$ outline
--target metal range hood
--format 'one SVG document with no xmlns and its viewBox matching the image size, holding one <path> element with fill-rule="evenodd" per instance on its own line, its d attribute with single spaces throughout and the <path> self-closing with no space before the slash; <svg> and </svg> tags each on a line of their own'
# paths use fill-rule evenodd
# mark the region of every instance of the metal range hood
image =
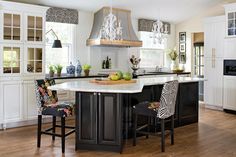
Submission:
<svg viewBox="0 0 236 157">
<path fill-rule="evenodd" d="M 87 39 L 87 46 L 104 46 L 123 47 L 141 47 L 142 45 L 142 41 L 139 40 L 136 35 L 133 29 L 131 21 L 131 11 L 129 10 L 120 9 L 116 8 L 112 8 L 113 12 L 113 14 L 117 16 L 117 18 L 121 21 L 122 33 L 122 40 L 112 40 L 114 41 L 104 39 L 100 39 L 100 30 L 102 27 L 103 22 L 104 18 L 105 17 L 109 14 L 110 10 L 110 8 L 108 7 L 104 7 L 98 11 L 94 14 L 94 20 L 91 34 L 90 35 L 89 39 Z"/>
</svg>

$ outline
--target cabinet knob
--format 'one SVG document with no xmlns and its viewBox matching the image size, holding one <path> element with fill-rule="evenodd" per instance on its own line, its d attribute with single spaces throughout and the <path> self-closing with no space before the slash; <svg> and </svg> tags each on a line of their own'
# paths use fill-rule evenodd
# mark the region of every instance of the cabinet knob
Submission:
<svg viewBox="0 0 236 157">
<path fill-rule="evenodd" d="M 98 93 L 99 97 L 101 94 L 102 93 Z"/>
<path fill-rule="evenodd" d="M 93 93 L 93 95 L 96 95 L 98 93 Z"/>
</svg>

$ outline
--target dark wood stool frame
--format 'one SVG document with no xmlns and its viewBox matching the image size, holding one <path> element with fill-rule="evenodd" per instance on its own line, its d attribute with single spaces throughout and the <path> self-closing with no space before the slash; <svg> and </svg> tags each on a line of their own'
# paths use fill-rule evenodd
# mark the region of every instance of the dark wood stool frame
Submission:
<svg viewBox="0 0 236 157">
<path fill-rule="evenodd" d="M 47 129 L 43 131 L 42 130 L 42 115 L 38 115 L 38 121 L 37 138 L 37 147 L 39 148 L 41 145 L 41 135 L 43 134 L 47 135 L 51 135 L 52 137 L 53 142 L 55 139 L 55 137 L 61 137 L 61 141 L 62 153 L 66 152 L 65 151 L 65 138 L 69 135 L 75 132 L 75 127 L 70 126 L 66 126 L 65 123 L 65 117 L 60 117 L 61 119 L 61 125 L 57 125 L 56 122 L 56 116 L 52 116 L 52 127 Z M 56 127 L 62 128 L 61 129 L 61 134 L 57 134 L 56 131 Z M 65 134 L 65 129 L 72 129 L 66 133 Z"/>
<path fill-rule="evenodd" d="M 175 144 L 174 143 L 174 115 L 171 116 L 167 119 L 160 119 L 160 122 L 156 122 L 157 117 L 152 116 L 148 116 L 148 123 L 139 127 L 137 125 L 137 121 L 138 115 L 135 111 L 135 108 L 133 111 L 133 120 L 134 124 L 133 131 L 133 146 L 137 146 L 136 145 L 137 138 L 136 140 L 137 133 L 141 134 L 146 135 L 146 138 L 149 138 L 149 135 L 155 136 L 159 136 L 158 132 L 156 132 L 156 129 L 159 123 L 161 127 L 161 151 L 164 152 L 165 152 L 165 139 L 166 133 L 165 135 L 165 130 L 168 130 L 165 127 L 165 123 L 170 122 L 171 122 L 171 125 L 169 129 L 171 137 L 171 145 Z M 155 118 L 155 125 L 154 123 L 155 130 L 154 132 L 150 132 L 150 126 L 154 126 L 152 125 L 151 124 L 151 118 Z M 145 128 L 147 128 L 147 131 L 140 131 Z"/>
</svg>

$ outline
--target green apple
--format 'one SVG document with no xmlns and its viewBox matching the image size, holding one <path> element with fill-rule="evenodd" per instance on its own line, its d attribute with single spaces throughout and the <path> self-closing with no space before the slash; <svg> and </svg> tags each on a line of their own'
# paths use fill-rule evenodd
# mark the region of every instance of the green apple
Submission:
<svg viewBox="0 0 236 157">
<path fill-rule="evenodd" d="M 113 81 L 115 81 L 119 80 L 119 76 L 116 74 L 111 74 L 109 78 Z"/>
<path fill-rule="evenodd" d="M 123 79 L 123 73 L 120 71 L 118 71 L 116 72 L 119 77 L 119 79 Z"/>
<path fill-rule="evenodd" d="M 128 72 L 127 72 L 123 74 L 123 78 L 126 80 L 131 80 L 132 78 L 132 74 Z"/>
</svg>

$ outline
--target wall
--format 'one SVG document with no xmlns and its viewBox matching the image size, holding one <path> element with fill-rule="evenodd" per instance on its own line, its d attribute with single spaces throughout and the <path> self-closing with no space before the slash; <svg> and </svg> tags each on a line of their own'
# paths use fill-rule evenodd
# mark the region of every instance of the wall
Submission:
<svg viewBox="0 0 236 157">
<path fill-rule="evenodd" d="M 222 3 L 220 3 L 216 5 L 209 8 L 198 15 L 186 21 L 176 24 L 176 43 L 177 51 L 179 48 L 179 42 L 178 44 L 179 38 L 179 32 L 186 32 L 186 60 L 187 58 L 185 67 L 186 71 L 192 71 L 191 67 L 192 65 L 192 43 L 192 33 L 200 32 L 204 32 L 204 28 L 203 21 L 205 17 L 209 17 L 214 16 L 224 15 L 224 9 L 223 4 L 226 3 L 232 2 L 236 2 L 236 0 L 223 0 Z"/>
<path fill-rule="evenodd" d="M 110 57 L 112 61 L 112 68 L 115 69 L 120 69 L 124 71 L 130 71 L 129 65 L 129 61 L 128 60 L 131 55 L 134 54 L 139 57 L 139 48 L 128 48 L 106 47 L 90 47 L 86 46 L 86 41 L 88 38 L 90 34 L 92 28 L 93 20 L 93 12 L 79 11 L 79 23 L 76 29 L 76 33 L 77 43 L 76 48 L 77 52 L 75 56 L 74 63 L 76 63 L 76 60 L 79 59 L 81 63 L 82 64 L 83 64 L 87 63 L 92 65 L 92 72 L 97 72 L 101 70 L 102 62 L 102 60 L 106 58 L 106 55 Z M 171 33 L 168 37 L 166 48 L 173 48 L 175 45 L 175 25 L 171 24 Z M 138 36 L 138 19 L 132 18 L 132 23 L 134 30 Z M 167 58 L 165 60 L 166 66 L 168 66 L 169 62 Z"/>
</svg>

